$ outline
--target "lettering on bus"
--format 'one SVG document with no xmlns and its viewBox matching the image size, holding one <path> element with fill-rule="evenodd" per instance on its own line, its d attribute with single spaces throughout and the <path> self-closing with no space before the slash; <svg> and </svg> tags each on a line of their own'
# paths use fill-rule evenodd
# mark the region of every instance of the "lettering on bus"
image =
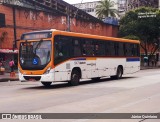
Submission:
<svg viewBox="0 0 160 122">
<path fill-rule="evenodd" d="M 86 64 L 86 62 L 82 62 L 76 61 L 74 63 L 75 65 L 82 64 Z"/>
<path fill-rule="evenodd" d="M 52 34 L 51 32 L 46 32 L 44 33 L 34 33 L 26 34 L 22 35 L 22 39 L 21 37 L 22 40 L 27 40 L 40 39 L 47 38 L 51 38 Z"/>
</svg>

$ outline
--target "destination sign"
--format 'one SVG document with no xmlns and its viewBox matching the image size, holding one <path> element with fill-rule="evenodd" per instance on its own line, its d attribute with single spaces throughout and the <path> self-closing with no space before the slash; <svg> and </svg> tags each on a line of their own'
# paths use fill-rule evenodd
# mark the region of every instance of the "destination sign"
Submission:
<svg viewBox="0 0 160 122">
<path fill-rule="evenodd" d="M 42 32 L 44 33 L 40 32 L 42 33 L 35 33 L 23 34 L 21 38 L 21 40 L 33 40 L 38 39 L 51 38 L 52 37 L 52 33 L 50 32 Z"/>
</svg>

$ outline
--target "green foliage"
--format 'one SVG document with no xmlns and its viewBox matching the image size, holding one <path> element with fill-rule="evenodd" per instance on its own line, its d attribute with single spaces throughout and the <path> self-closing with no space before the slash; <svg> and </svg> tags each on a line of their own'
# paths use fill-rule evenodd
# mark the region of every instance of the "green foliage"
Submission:
<svg viewBox="0 0 160 122">
<path fill-rule="evenodd" d="M 130 39 L 135 40 L 139 40 L 139 37 L 133 35 L 129 35 L 122 38 L 126 39 Z"/>
<path fill-rule="evenodd" d="M 125 37 L 129 35 L 133 35 L 138 38 L 141 42 L 141 46 L 144 50 L 146 55 L 148 55 L 148 51 L 149 53 L 152 54 L 154 54 L 156 50 L 157 50 L 159 45 L 160 29 L 160 10 L 153 8 L 146 7 L 142 7 L 142 8 L 137 9 L 133 11 L 129 11 L 120 21 L 119 34 L 120 37 Z M 155 47 L 151 49 L 153 50 L 147 51 L 149 50 L 148 45 L 152 45 L 150 46 Z M 154 16 L 150 16 L 150 13 L 155 13 L 155 15 Z M 142 17 L 139 15 L 144 14 L 145 17 Z"/>
<path fill-rule="evenodd" d="M 116 17 L 118 15 L 118 11 L 115 9 L 113 9 L 114 3 L 113 1 L 109 0 L 101 0 L 99 5 L 96 6 L 96 15 L 98 15 L 98 18 L 101 19 L 111 16 L 109 17 Z"/>
</svg>

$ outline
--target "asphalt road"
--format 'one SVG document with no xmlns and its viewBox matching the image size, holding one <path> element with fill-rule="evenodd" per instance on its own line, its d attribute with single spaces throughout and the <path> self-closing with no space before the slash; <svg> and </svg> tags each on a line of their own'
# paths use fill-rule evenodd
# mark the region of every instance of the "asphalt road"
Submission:
<svg viewBox="0 0 160 122">
<path fill-rule="evenodd" d="M 126 75 L 120 80 L 112 80 L 109 78 L 102 79 L 99 81 L 94 81 L 86 80 L 81 82 L 79 86 L 71 87 L 66 83 L 59 83 L 61 82 L 53 83 L 50 88 L 46 88 L 41 85 L 41 83 L 35 82 L 21 82 L 17 81 L 7 82 L 0 82 L 0 113 L 61 113 L 160 113 L 160 69 L 150 69 L 148 70 L 142 70 L 139 72 L 134 74 Z M 144 120 L 140 119 L 124 120 L 108 120 L 100 119 L 102 120 L 93 119 L 95 120 L 85 119 L 81 119 L 79 120 L 56 120 L 59 121 L 64 121 L 71 122 L 69 121 L 86 122 L 95 122 L 99 121 L 106 122 L 106 121 L 113 122 L 142 122 L 140 121 L 147 122 L 160 122 L 160 119 L 150 119 Z"/>
</svg>

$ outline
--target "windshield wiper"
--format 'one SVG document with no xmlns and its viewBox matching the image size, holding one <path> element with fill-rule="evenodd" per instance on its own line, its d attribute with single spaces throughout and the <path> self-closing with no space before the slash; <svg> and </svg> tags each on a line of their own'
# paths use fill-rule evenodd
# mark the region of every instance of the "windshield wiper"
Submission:
<svg viewBox="0 0 160 122">
<path fill-rule="evenodd" d="M 37 44 L 35 48 L 34 49 L 35 55 L 36 53 L 36 51 L 43 41 L 43 39 L 42 39 L 37 43 L 39 44 L 35 43 L 36 44 Z M 34 45 L 33 46 L 34 48 Z"/>
</svg>

